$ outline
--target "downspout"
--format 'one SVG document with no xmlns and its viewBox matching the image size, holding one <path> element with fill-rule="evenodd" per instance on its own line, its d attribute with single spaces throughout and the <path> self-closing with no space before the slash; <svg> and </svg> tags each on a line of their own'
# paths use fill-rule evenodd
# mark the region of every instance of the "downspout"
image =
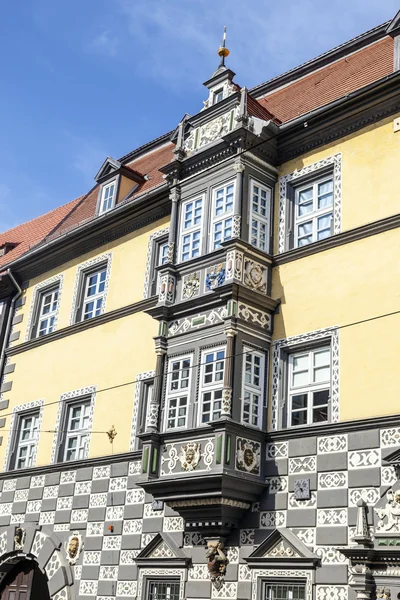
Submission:
<svg viewBox="0 0 400 600">
<path fill-rule="evenodd" d="M 3 376 L 3 371 L 5 360 L 5 354 L 9 339 L 12 321 L 14 315 L 15 305 L 16 302 L 21 295 L 23 291 L 14 277 L 10 269 L 8 267 L 7 274 L 11 280 L 17 290 L 17 292 L 12 299 L 8 315 L 4 338 L 0 356 L 0 381 Z"/>
</svg>

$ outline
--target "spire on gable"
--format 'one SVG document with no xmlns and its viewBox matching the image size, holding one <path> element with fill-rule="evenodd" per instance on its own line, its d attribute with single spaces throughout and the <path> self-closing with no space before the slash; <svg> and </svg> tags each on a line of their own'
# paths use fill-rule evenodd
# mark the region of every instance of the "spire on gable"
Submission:
<svg viewBox="0 0 400 600">
<path fill-rule="evenodd" d="M 229 49 L 226 46 L 226 27 L 225 25 L 223 36 L 219 47 L 217 53 L 220 58 L 220 63 L 217 69 L 213 74 L 210 79 L 203 83 L 209 90 L 209 97 L 204 103 L 204 108 L 207 108 L 220 102 L 232 94 L 238 91 L 239 87 L 235 85 L 232 81 L 235 75 L 233 71 L 226 67 L 225 60 L 230 53 Z"/>
</svg>

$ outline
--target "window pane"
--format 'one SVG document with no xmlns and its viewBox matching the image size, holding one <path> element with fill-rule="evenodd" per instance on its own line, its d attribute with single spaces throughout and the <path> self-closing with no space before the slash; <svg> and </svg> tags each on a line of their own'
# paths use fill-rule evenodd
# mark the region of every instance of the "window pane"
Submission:
<svg viewBox="0 0 400 600">
<path fill-rule="evenodd" d="M 298 387 L 306 385 L 309 383 L 309 375 L 308 371 L 305 371 L 301 372 L 293 373 L 292 378 L 292 386 L 294 387 Z"/>
<path fill-rule="evenodd" d="M 322 405 L 327 404 L 329 399 L 329 390 L 321 390 L 313 393 L 313 405 L 314 407 Z"/>
<path fill-rule="evenodd" d="M 308 394 L 300 394 L 298 395 L 292 396 L 292 410 L 301 409 L 306 409 L 307 407 Z"/>
</svg>

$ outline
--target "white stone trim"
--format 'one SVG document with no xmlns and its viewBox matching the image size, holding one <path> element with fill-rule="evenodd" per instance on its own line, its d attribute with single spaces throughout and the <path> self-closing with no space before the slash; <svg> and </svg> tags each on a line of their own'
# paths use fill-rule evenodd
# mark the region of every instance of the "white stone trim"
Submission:
<svg viewBox="0 0 400 600">
<path fill-rule="evenodd" d="M 3 466 L 3 471 L 7 471 L 9 466 L 10 453 L 14 437 L 17 433 L 17 431 L 13 431 L 17 423 L 17 419 L 20 413 L 23 413 L 39 407 L 38 432 L 38 442 L 35 447 L 34 451 L 32 468 L 36 466 L 37 449 L 39 444 L 42 421 L 43 415 L 44 399 L 41 399 L 18 405 L 13 408 L 12 415 L 10 421 L 9 432 L 6 451 Z"/>
<path fill-rule="evenodd" d="M 60 306 L 62 289 L 63 288 L 64 276 L 63 274 L 58 274 L 39 283 L 33 288 L 33 292 L 28 318 L 25 335 L 25 341 L 28 341 L 30 339 L 31 331 L 32 324 L 34 316 L 34 309 L 38 295 L 42 290 L 46 288 L 51 286 L 59 281 L 59 289 L 57 307 L 54 317 L 53 331 L 57 330 L 58 319 L 59 315 Z M 38 310 L 41 307 L 37 306 Z"/>
<path fill-rule="evenodd" d="M 60 397 L 57 414 L 51 454 L 50 464 L 55 464 L 57 461 L 56 453 L 59 437 L 59 430 L 63 408 L 65 401 L 76 398 L 88 396 L 91 395 L 91 401 L 88 430 L 88 438 L 89 438 L 87 446 L 85 459 L 88 458 L 90 445 L 93 422 L 95 401 L 97 386 L 90 386 L 65 393 L 63 393 Z"/>
<path fill-rule="evenodd" d="M 158 238 L 169 234 L 169 227 L 167 227 L 157 231 L 153 233 L 149 236 L 148 247 L 146 258 L 146 262 L 144 280 L 144 284 L 143 299 L 149 298 L 150 293 L 150 272 L 151 268 L 153 251 L 154 247 L 154 240 L 158 239 Z"/>
<path fill-rule="evenodd" d="M 140 394 L 143 380 L 154 378 L 155 374 L 154 370 L 148 371 L 137 374 L 135 381 L 136 381 L 134 394 L 134 398 L 132 418 L 131 432 L 130 439 L 130 451 L 134 451 L 135 449 L 136 432 L 137 424 L 138 409 L 140 400 Z"/>
<path fill-rule="evenodd" d="M 262 581 L 268 581 L 272 583 L 275 579 L 297 578 L 306 579 L 306 600 L 312 600 L 312 572 L 308 570 L 284 569 L 268 569 L 256 569 L 252 570 L 252 600 L 257 600 L 258 594 L 258 588 Z"/>
<path fill-rule="evenodd" d="M 76 313 L 76 308 L 78 300 L 78 294 L 82 273 L 83 272 L 99 263 L 107 262 L 107 268 L 103 300 L 100 314 L 104 314 L 105 310 L 107 297 L 109 285 L 112 259 L 112 252 L 107 252 L 81 264 L 77 268 L 74 290 L 69 324 L 71 325 L 75 323 Z"/>
<path fill-rule="evenodd" d="M 290 337 L 276 340 L 273 344 L 272 393 L 271 420 L 271 430 L 277 430 L 279 426 L 278 422 L 279 404 L 279 391 L 282 384 L 280 381 L 280 357 L 281 349 L 292 348 L 296 346 L 310 341 L 331 339 L 331 374 L 332 372 L 330 410 L 331 422 L 339 422 L 339 330 L 338 325 L 326 328 Z"/>
<path fill-rule="evenodd" d="M 288 199 L 287 196 L 287 183 L 313 172 L 318 176 L 318 171 L 330 165 L 333 165 L 333 187 L 334 193 L 333 216 L 334 222 L 333 231 L 334 235 L 341 232 L 341 207 L 342 185 L 342 154 L 338 153 L 334 155 L 321 160 L 279 178 L 279 210 L 278 233 L 278 254 L 282 253 L 290 248 L 286 248 L 287 212 Z"/>
<path fill-rule="evenodd" d="M 185 569 L 169 568 L 148 568 L 144 569 L 140 568 L 139 570 L 138 583 L 137 596 L 137 600 L 145 600 L 143 593 L 146 591 L 143 588 L 143 581 L 145 577 L 149 579 L 156 578 L 163 576 L 168 578 L 175 577 L 179 576 L 180 580 L 180 595 L 179 593 L 180 600 L 184 600 L 184 591 Z"/>
</svg>

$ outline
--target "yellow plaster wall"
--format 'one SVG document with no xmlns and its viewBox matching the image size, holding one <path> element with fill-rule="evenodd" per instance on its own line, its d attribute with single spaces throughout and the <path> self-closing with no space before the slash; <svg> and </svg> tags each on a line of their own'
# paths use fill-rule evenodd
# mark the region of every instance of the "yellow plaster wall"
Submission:
<svg viewBox="0 0 400 600">
<path fill-rule="evenodd" d="M 16 363 L 12 390 L 5 395 L 10 401 L 7 413 L 11 413 L 14 406 L 43 398 L 46 404 L 57 402 L 63 393 L 95 385 L 97 389 L 94 416 L 93 431 L 106 432 L 113 424 L 118 432 L 114 442 L 114 453 L 127 452 L 129 447 L 135 386 L 133 382 L 138 374 L 155 368 L 155 358 L 153 337 L 157 334 L 157 322 L 144 313 L 137 313 L 76 334 L 66 337 L 14 356 L 11 360 Z M 49 464 L 54 434 L 44 432 L 55 428 L 58 404 L 52 404 L 44 408 L 42 427 L 39 443 L 37 459 L 37 466 Z M 92 433 L 89 457 L 111 454 L 111 446 L 105 433 Z M 3 463 L 7 441 L 5 438 L 0 449 L 0 466 Z M 5 430 L 11 421 L 8 415 Z"/>
<path fill-rule="evenodd" d="M 293 160 L 283 164 L 279 170 L 279 176 L 285 175 L 338 153 L 342 152 L 342 231 L 347 230 L 399 213 L 399 195 L 396 185 L 396 180 L 400 162 L 400 132 L 393 133 L 393 122 L 399 113 L 325 146 L 317 151 L 313 151 Z M 277 253 L 277 239 L 279 208 L 279 184 L 275 189 L 275 235 L 274 246 Z"/>
<path fill-rule="evenodd" d="M 367 323 L 353 324 L 361 321 L 371 319 L 400 310 L 400 262 L 398 258 L 400 246 L 400 229 L 395 229 L 301 259 L 287 263 L 273 269 L 272 298 L 281 298 L 280 311 L 274 322 L 274 340 L 334 326 L 340 326 L 340 420 L 362 418 L 399 413 L 399 402 L 397 378 L 400 343 L 397 333 L 400 328 L 400 314 L 376 319 Z"/>
<path fill-rule="evenodd" d="M 127 177 L 121 176 L 120 184 L 118 194 L 117 203 L 121 201 L 134 187 L 137 187 L 137 183 Z"/>
<path fill-rule="evenodd" d="M 111 271 L 105 313 L 139 301 L 143 299 L 144 280 L 149 239 L 151 234 L 169 225 L 169 218 L 164 218 L 150 225 L 76 258 L 55 269 L 45 273 L 31 280 L 28 288 L 25 292 L 26 302 L 18 313 L 24 315 L 20 328 L 21 336 L 14 346 L 24 341 L 28 324 L 28 317 L 34 294 L 34 287 L 39 283 L 61 273 L 64 275 L 63 287 L 60 300 L 59 315 L 57 329 L 63 328 L 69 325 L 71 313 L 74 289 L 77 275 L 77 269 L 82 263 L 108 252 L 112 253 Z"/>
</svg>

